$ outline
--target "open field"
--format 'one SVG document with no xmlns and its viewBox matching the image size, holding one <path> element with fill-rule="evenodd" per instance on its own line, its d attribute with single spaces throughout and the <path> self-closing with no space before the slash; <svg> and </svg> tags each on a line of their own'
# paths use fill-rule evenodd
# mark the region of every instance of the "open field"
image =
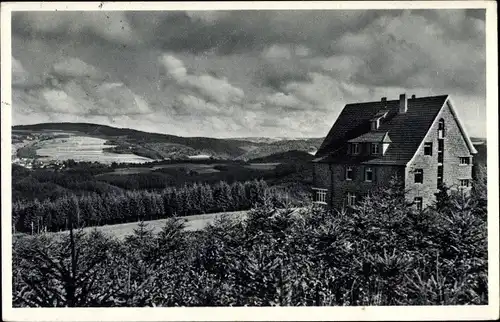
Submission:
<svg viewBox="0 0 500 322">
<path fill-rule="evenodd" d="M 249 211 L 235 211 L 231 212 L 225 212 L 179 217 L 177 217 L 185 222 L 185 231 L 195 231 L 204 229 L 207 226 L 212 223 L 217 219 L 226 216 L 238 220 L 245 220 Z M 128 223 L 84 228 L 83 231 L 87 233 L 95 229 L 108 235 L 123 240 L 126 236 L 133 235 L 134 229 L 138 228 L 138 222 L 131 222 L 133 223 Z M 153 234 L 159 233 L 164 226 L 167 219 L 161 219 L 159 220 L 145 221 L 148 229 L 152 229 Z M 52 234 L 59 235 L 68 233 L 68 231 L 61 231 L 63 232 L 51 233 L 48 234 Z M 303 208 L 297 208 L 293 213 L 297 213 Z"/>
<path fill-rule="evenodd" d="M 76 161 L 97 162 L 108 164 L 113 162 L 120 163 L 143 163 L 153 161 L 152 159 L 131 154 L 122 153 L 118 154 L 105 151 L 103 149 L 113 147 L 104 143 L 107 140 L 94 137 L 69 134 L 67 137 L 60 137 L 44 140 L 40 140 L 26 141 L 22 144 L 16 144 L 13 148 L 13 153 L 22 147 L 24 153 L 20 157 L 37 158 L 42 161 L 65 160 L 72 159 Z"/>
<path fill-rule="evenodd" d="M 105 144 L 106 140 L 98 138 L 83 136 L 74 136 L 64 139 L 58 138 L 39 142 L 39 149 L 37 150 L 37 154 L 42 155 L 41 160 L 61 160 L 72 159 L 76 161 L 88 161 L 92 162 L 97 161 L 101 163 L 109 164 L 113 162 L 122 163 L 120 162 L 136 163 L 140 163 L 152 161 L 151 159 L 131 154 L 117 154 L 103 151 L 104 148 L 111 147 Z"/>
<path fill-rule="evenodd" d="M 224 216 L 229 216 L 236 219 L 244 219 L 249 211 L 237 211 L 233 212 L 228 212 L 208 214 L 188 216 L 179 218 L 185 221 L 185 231 L 193 231 L 200 230 L 216 220 L 216 218 Z M 109 235 L 123 240 L 127 236 L 133 234 L 134 229 L 138 228 L 138 222 L 132 222 L 134 223 L 129 223 L 110 225 L 95 227 L 88 227 L 83 229 L 84 232 L 89 232 L 95 229 Z M 148 228 L 153 230 L 153 233 L 157 233 L 161 231 L 167 219 L 159 219 L 161 220 L 145 221 L 148 225 Z M 69 231 L 64 231 L 53 234 L 65 234 Z"/>
<path fill-rule="evenodd" d="M 245 166 L 246 168 L 260 170 L 272 170 L 276 168 L 276 167 L 281 164 L 279 162 L 276 162 L 272 163 L 250 163 L 250 164 Z"/>
<path fill-rule="evenodd" d="M 220 172 L 220 170 L 213 168 L 219 164 L 208 164 L 186 163 L 175 163 L 173 164 L 168 164 L 156 165 L 152 167 L 133 167 L 119 168 L 115 169 L 111 173 L 115 175 L 126 175 L 135 174 L 146 173 L 161 169 L 183 169 L 191 171 L 191 170 L 201 174 L 206 173 L 211 173 Z"/>
</svg>

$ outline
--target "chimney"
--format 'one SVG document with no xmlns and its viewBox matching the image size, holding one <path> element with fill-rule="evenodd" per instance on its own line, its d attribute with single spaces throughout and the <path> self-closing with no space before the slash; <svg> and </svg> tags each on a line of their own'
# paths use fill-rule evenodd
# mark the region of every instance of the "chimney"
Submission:
<svg viewBox="0 0 500 322">
<path fill-rule="evenodd" d="M 386 102 L 387 101 L 387 97 L 382 97 L 381 100 L 381 102 Z"/>
<path fill-rule="evenodd" d="M 400 95 L 399 112 L 401 114 L 403 114 L 407 112 L 407 103 L 406 94 L 402 94 Z"/>
<path fill-rule="evenodd" d="M 411 97 L 411 99 L 415 99 L 416 97 L 416 95 L 414 93 Z"/>
</svg>

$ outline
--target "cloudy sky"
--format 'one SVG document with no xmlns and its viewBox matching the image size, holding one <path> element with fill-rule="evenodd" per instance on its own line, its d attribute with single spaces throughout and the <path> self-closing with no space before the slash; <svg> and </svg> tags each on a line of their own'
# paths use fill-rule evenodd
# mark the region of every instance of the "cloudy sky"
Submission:
<svg viewBox="0 0 500 322">
<path fill-rule="evenodd" d="M 18 12 L 12 14 L 13 124 L 28 124 L 53 121 L 91 122 L 185 136 L 204 136 L 225 137 L 258 136 L 319 137 L 325 135 L 346 103 L 377 100 L 384 96 L 396 100 L 401 92 L 418 96 L 450 94 L 471 135 L 485 136 L 485 31 L 484 10 L 365 10 L 322 11 L 291 11 L 101 12 Z"/>
</svg>

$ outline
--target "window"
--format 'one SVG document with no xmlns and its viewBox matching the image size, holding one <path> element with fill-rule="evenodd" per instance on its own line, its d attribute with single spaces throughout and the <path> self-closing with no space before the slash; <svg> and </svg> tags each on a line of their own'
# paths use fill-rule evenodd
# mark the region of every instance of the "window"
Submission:
<svg viewBox="0 0 500 322">
<path fill-rule="evenodd" d="M 359 154 L 359 144 L 357 143 L 353 143 L 352 146 L 352 153 L 355 154 Z"/>
<path fill-rule="evenodd" d="M 442 186 L 443 182 L 443 166 L 441 165 L 439 165 L 437 169 L 437 188 L 440 188 Z"/>
<path fill-rule="evenodd" d="M 438 163 L 441 163 L 442 165 L 443 161 L 443 153 L 441 152 L 442 153 L 438 153 Z"/>
<path fill-rule="evenodd" d="M 416 204 L 416 209 L 419 211 L 421 211 L 423 206 L 423 198 L 421 197 L 415 197 L 414 200 L 415 206 Z"/>
<path fill-rule="evenodd" d="M 349 167 L 346 167 L 346 180 L 353 180 L 353 168 L 351 166 L 347 166 Z"/>
<path fill-rule="evenodd" d="M 443 139 L 439 139 L 438 142 L 438 152 L 443 152 L 444 148 L 444 141 Z"/>
<path fill-rule="evenodd" d="M 468 188 L 470 183 L 470 180 L 468 179 L 460 179 L 460 188 Z"/>
<path fill-rule="evenodd" d="M 348 206 L 354 206 L 356 202 L 356 195 L 354 193 L 350 193 L 350 191 L 347 195 L 347 202 Z"/>
<path fill-rule="evenodd" d="M 445 128 L 444 119 L 440 119 L 438 125 L 438 138 L 440 139 L 444 138 L 445 134 Z"/>
<path fill-rule="evenodd" d="M 460 165 L 469 165 L 470 163 L 470 157 L 460 157 Z"/>
<path fill-rule="evenodd" d="M 372 168 L 369 168 L 369 167 L 365 169 L 365 181 L 370 182 L 373 180 L 373 172 Z"/>
<path fill-rule="evenodd" d="M 438 142 L 438 163 L 443 163 L 444 155 L 444 139 L 439 139 Z"/>
<path fill-rule="evenodd" d="M 312 189 L 315 190 L 314 198 L 314 202 L 317 203 L 322 204 L 326 204 L 326 197 L 327 191 L 326 189 L 314 188 Z"/>
<path fill-rule="evenodd" d="M 371 154 L 378 154 L 379 152 L 379 144 L 377 143 L 371 143 Z"/>
<path fill-rule="evenodd" d="M 372 120 L 371 123 L 371 130 L 373 131 L 378 129 L 380 124 L 380 119 L 375 119 L 377 120 Z"/>
<path fill-rule="evenodd" d="M 427 142 L 425 143 L 424 144 L 424 155 L 428 155 L 431 156 L 432 154 L 432 142 Z"/>
<path fill-rule="evenodd" d="M 416 169 L 414 173 L 414 182 L 417 183 L 423 183 L 423 169 Z"/>
</svg>

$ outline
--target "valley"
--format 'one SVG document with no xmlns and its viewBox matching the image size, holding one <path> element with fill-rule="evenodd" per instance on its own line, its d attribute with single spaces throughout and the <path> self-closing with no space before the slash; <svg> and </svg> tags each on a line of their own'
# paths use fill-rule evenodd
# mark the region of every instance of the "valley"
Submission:
<svg viewBox="0 0 500 322">
<path fill-rule="evenodd" d="M 246 161 L 292 150 L 314 153 L 322 142 L 322 138 L 289 139 L 281 138 L 235 138 L 221 139 L 201 137 L 182 137 L 164 134 L 152 133 L 88 123 L 44 123 L 42 124 L 14 126 L 12 130 L 13 138 L 13 158 L 37 160 L 35 163 L 41 164 L 70 159 L 77 161 L 99 162 L 104 164 L 119 163 L 143 163 L 164 160 L 205 160 L 209 159 Z"/>
</svg>

